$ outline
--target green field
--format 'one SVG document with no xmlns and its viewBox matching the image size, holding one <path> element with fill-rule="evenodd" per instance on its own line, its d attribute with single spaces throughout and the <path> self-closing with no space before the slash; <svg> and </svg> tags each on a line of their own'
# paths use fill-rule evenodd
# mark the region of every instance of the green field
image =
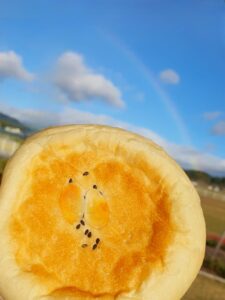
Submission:
<svg viewBox="0 0 225 300">
<path fill-rule="evenodd" d="M 205 277 L 201 275 L 199 275 L 194 282 L 191 287 L 182 299 L 183 300 L 225 300 L 225 284 L 221 283 Z"/>
<path fill-rule="evenodd" d="M 194 282 L 189 290 L 186 294 L 181 300 L 225 300 L 225 284 L 221 283 L 205 277 L 201 275 L 199 275 Z M 203 197 L 201 197 L 201 202 L 206 223 L 207 232 L 213 232 L 221 234 L 225 231 L 225 202 L 215 198 Z"/>
<path fill-rule="evenodd" d="M 0 173 L 1 175 L 3 171 L 7 161 L 7 159 L 5 158 L 0 157 Z"/>
<path fill-rule="evenodd" d="M 225 230 L 225 202 L 217 199 L 215 198 L 213 199 L 205 197 L 202 197 L 201 200 L 202 200 L 202 204 L 203 212 L 205 217 L 206 223 L 207 232 L 214 232 L 220 234 L 222 234 Z"/>
</svg>

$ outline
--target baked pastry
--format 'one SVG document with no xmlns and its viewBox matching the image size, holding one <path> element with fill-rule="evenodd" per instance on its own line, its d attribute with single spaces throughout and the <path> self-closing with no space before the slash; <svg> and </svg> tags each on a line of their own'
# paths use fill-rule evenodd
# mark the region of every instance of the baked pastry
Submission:
<svg viewBox="0 0 225 300">
<path fill-rule="evenodd" d="M 0 293 L 5 300 L 41 300 L 60 299 L 143 300 L 177 300 L 181 298 L 196 276 L 202 263 L 205 247 L 205 225 L 198 195 L 188 178 L 176 162 L 169 157 L 158 145 L 138 135 L 121 129 L 96 125 L 72 125 L 47 129 L 28 138 L 8 163 L 4 172 L 0 194 Z"/>
</svg>

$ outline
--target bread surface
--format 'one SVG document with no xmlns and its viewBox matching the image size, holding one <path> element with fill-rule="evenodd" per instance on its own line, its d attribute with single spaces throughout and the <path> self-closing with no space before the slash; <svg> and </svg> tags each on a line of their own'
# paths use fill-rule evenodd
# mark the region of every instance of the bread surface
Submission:
<svg viewBox="0 0 225 300">
<path fill-rule="evenodd" d="M 47 129 L 28 138 L 8 163 L 4 173 L 0 195 L 0 292 L 5 300 L 38 299 L 102 299 L 177 300 L 181 298 L 196 276 L 204 258 L 205 240 L 205 225 L 198 195 L 182 169 L 155 143 L 135 134 L 121 129 L 96 125 L 72 125 Z"/>
</svg>

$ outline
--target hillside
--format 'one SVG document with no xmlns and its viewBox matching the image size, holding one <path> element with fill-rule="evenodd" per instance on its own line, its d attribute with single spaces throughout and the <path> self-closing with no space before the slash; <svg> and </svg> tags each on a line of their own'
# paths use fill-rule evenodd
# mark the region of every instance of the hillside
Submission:
<svg viewBox="0 0 225 300">
<path fill-rule="evenodd" d="M 26 127 L 20 122 L 16 119 L 0 112 L 0 125 L 3 126 L 12 126 L 17 127 L 22 129 Z"/>
<path fill-rule="evenodd" d="M 25 137 L 32 133 L 32 130 L 28 127 L 26 126 L 15 118 L 12 117 L 0 112 L 0 131 L 3 132 L 4 132 L 4 128 L 8 126 L 11 127 L 15 128 L 19 128 L 21 131 L 22 132 L 22 136 Z"/>
<path fill-rule="evenodd" d="M 189 178 L 193 181 L 195 181 L 207 184 L 208 185 L 217 185 L 221 187 L 225 187 L 225 177 L 218 177 L 210 175 L 208 173 L 200 171 L 192 170 L 185 170 L 185 171 Z"/>
</svg>

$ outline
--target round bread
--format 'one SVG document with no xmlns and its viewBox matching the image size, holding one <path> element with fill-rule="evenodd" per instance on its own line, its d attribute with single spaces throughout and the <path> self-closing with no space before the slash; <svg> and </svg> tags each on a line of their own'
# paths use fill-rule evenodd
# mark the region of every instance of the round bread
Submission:
<svg viewBox="0 0 225 300">
<path fill-rule="evenodd" d="M 123 300 L 127 299 L 140 300 L 177 300 L 182 297 L 196 276 L 203 261 L 205 246 L 205 225 L 198 195 L 191 183 L 181 168 L 158 145 L 143 137 L 121 129 L 96 125 L 72 125 L 47 129 L 38 133 L 27 139 L 8 163 L 4 172 L 0 194 L 0 293 L 5 300 L 21 300 L 80 299 Z"/>
</svg>

